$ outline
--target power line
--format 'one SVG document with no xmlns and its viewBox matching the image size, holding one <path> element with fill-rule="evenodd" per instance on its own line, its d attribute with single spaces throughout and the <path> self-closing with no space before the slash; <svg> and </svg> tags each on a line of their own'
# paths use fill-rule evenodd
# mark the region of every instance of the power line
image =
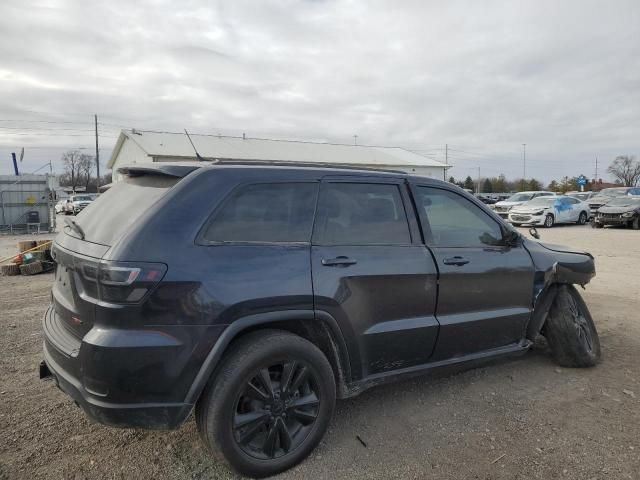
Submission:
<svg viewBox="0 0 640 480">
<path fill-rule="evenodd" d="M 28 146 L 24 148 L 29 150 L 36 149 L 46 149 L 53 150 L 51 149 L 68 150 L 80 150 L 93 149 L 93 146 Z M 20 148 L 15 145 L 0 145 L 0 149 L 4 149 L 8 151 L 13 150 L 11 149 Z M 106 147 L 102 147 L 99 149 L 103 151 L 111 149 Z"/>
<path fill-rule="evenodd" d="M 61 137 L 92 137 L 95 135 L 91 133 L 87 134 L 78 134 L 72 133 L 64 134 L 42 133 L 23 133 L 5 132 L 0 133 L 0 139 L 3 135 L 26 136 L 38 136 Z M 102 137 L 107 138 L 118 138 L 117 136 L 109 135 L 101 135 Z"/>
<path fill-rule="evenodd" d="M 88 131 L 90 132 L 94 130 L 89 129 L 75 128 L 59 128 L 37 127 L 12 127 L 0 126 L 0 129 L 7 130 L 15 130 L 24 131 L 28 130 L 43 131 L 73 131 L 77 132 L 79 131 L 83 132 Z"/>
<path fill-rule="evenodd" d="M 66 121 L 58 120 L 60 121 L 42 120 L 36 120 L 14 119 L 0 119 L 0 122 L 7 122 L 30 123 L 34 123 L 57 124 L 74 124 L 78 125 L 83 124 L 90 124 L 90 122 L 78 122 Z"/>
</svg>

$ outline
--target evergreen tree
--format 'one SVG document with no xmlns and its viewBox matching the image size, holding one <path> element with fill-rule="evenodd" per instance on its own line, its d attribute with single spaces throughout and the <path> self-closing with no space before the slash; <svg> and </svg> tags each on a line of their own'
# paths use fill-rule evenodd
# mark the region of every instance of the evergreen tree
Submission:
<svg viewBox="0 0 640 480">
<path fill-rule="evenodd" d="M 464 188 L 467 189 L 474 190 L 474 183 L 472 178 L 470 177 L 472 176 L 467 176 L 464 182 Z"/>
</svg>

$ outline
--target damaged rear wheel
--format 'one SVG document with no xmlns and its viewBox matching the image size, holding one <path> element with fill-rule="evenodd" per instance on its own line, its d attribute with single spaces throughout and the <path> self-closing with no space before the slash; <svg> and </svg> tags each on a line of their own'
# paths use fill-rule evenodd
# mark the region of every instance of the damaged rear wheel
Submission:
<svg viewBox="0 0 640 480">
<path fill-rule="evenodd" d="M 587 306 L 573 285 L 562 285 L 559 289 L 545 324 L 544 330 L 546 338 L 556 362 L 562 366 L 569 367 L 589 367 L 595 365 L 600 359 L 601 354 L 599 338 L 596 328 Z"/>
</svg>

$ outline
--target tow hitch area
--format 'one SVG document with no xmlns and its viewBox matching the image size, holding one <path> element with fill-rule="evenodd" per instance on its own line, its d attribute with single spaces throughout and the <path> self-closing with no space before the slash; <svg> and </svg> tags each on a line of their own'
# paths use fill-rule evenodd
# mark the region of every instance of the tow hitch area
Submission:
<svg viewBox="0 0 640 480">
<path fill-rule="evenodd" d="M 41 362 L 39 366 L 39 376 L 41 380 L 52 380 L 53 376 L 47 365 L 44 361 L 41 361 Z"/>
</svg>

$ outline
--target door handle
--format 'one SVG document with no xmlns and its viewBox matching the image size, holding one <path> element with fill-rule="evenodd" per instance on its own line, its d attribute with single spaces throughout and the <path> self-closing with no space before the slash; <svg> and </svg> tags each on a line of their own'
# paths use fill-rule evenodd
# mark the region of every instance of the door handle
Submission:
<svg viewBox="0 0 640 480">
<path fill-rule="evenodd" d="M 322 259 L 321 261 L 322 265 L 327 266 L 347 266 L 356 264 L 357 260 L 343 256 L 339 256 L 331 259 Z"/>
<path fill-rule="evenodd" d="M 459 256 L 456 256 L 452 257 L 446 258 L 442 261 L 445 265 L 449 265 L 462 266 L 469 263 L 469 260 L 463 257 Z"/>
</svg>

